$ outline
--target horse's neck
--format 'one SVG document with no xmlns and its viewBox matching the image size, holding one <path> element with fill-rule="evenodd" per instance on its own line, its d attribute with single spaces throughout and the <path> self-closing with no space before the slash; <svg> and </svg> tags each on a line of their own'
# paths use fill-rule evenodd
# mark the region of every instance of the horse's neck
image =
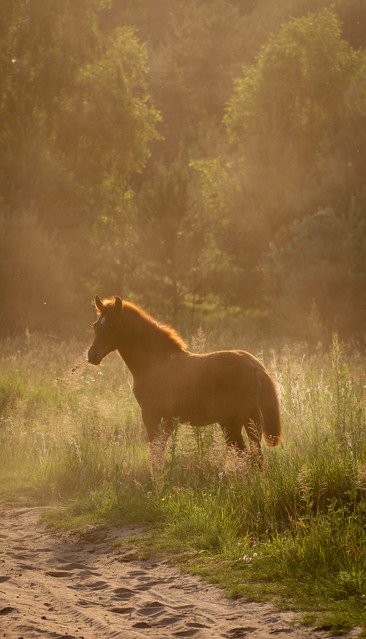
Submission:
<svg viewBox="0 0 366 639">
<path fill-rule="evenodd" d="M 134 354 L 131 355 L 129 349 L 123 348 L 124 349 L 119 348 L 118 351 L 128 368 L 134 377 L 138 376 L 143 370 L 144 365 L 142 356 L 138 357 Z"/>
<path fill-rule="evenodd" d="M 160 335 L 148 326 L 144 326 L 144 323 L 136 324 L 130 323 L 126 323 L 123 336 L 121 336 L 121 343 L 118 349 L 119 353 L 129 369 L 134 376 L 141 374 L 152 366 L 157 364 L 167 354 L 167 350 L 164 346 L 164 342 Z"/>
</svg>

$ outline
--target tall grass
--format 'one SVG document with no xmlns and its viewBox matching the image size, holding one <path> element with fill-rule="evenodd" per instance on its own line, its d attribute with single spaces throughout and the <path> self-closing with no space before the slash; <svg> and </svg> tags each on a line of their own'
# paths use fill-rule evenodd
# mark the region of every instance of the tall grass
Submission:
<svg viewBox="0 0 366 639">
<path fill-rule="evenodd" d="M 83 344 L 57 344 L 53 340 L 30 338 L 2 343 L 0 376 L 0 477 L 3 495 L 25 494 L 46 503 L 59 500 L 77 503 L 79 512 L 90 513 L 94 518 L 147 523 L 153 528 L 155 546 L 188 553 L 191 569 L 204 572 L 224 583 L 233 595 L 256 591 L 257 597 L 276 592 L 307 607 L 335 610 L 339 624 L 366 624 L 366 380 L 360 353 L 347 353 L 336 337 L 329 349 L 310 352 L 302 346 L 261 353 L 278 386 L 284 423 L 284 442 L 278 449 L 265 449 L 263 472 L 232 450 L 227 452 L 220 429 L 214 426 L 198 430 L 177 424 L 165 452 L 157 446 L 150 457 L 140 413 L 133 395 L 130 375 L 118 356 L 110 356 L 102 367 L 94 368 L 85 363 Z"/>
</svg>

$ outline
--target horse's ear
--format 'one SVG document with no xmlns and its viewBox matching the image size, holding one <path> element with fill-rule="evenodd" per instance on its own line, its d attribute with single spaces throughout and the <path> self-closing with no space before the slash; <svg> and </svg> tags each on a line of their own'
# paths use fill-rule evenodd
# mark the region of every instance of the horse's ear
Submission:
<svg viewBox="0 0 366 639">
<path fill-rule="evenodd" d="M 118 296 L 115 296 L 115 309 L 117 312 L 121 312 L 122 311 L 123 303 L 122 299 Z"/>
<path fill-rule="evenodd" d="M 95 305 L 98 311 L 103 312 L 104 308 L 103 304 L 98 295 L 96 295 L 95 298 Z"/>
</svg>

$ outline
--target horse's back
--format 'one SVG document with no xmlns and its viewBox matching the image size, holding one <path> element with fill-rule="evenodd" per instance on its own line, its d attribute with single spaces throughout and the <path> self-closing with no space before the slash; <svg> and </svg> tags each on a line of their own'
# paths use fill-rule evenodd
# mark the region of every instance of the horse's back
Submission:
<svg viewBox="0 0 366 639">
<path fill-rule="evenodd" d="M 257 359 L 244 351 L 217 351 L 205 354 L 195 354 L 187 353 L 187 358 L 177 374 L 178 382 L 175 386 L 178 401 L 186 408 L 186 421 L 203 424 L 233 420 L 244 421 L 248 419 L 255 408 L 257 391 L 257 371 L 265 370 Z M 192 417 L 188 418 L 191 410 Z M 193 419 L 196 414 L 198 419 Z"/>
<path fill-rule="evenodd" d="M 266 372 L 265 367 L 256 357 L 245 351 L 239 350 L 222 350 L 200 355 L 190 354 L 193 369 L 196 366 L 201 369 L 203 373 L 219 375 L 222 378 L 226 377 L 233 380 L 243 377 L 249 378 L 253 376 L 258 372 Z"/>
</svg>

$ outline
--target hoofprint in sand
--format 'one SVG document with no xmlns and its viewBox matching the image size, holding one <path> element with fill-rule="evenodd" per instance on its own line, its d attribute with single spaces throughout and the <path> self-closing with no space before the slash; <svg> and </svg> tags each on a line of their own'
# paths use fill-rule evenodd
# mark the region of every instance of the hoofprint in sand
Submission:
<svg viewBox="0 0 366 639">
<path fill-rule="evenodd" d="M 235 638 L 267 639 L 284 635 L 292 639 L 317 639 L 329 637 L 326 633 L 301 626 L 297 623 L 298 618 L 294 612 L 280 612 L 271 605 L 229 600 L 214 586 L 206 584 L 194 577 L 181 573 L 163 561 L 138 561 L 126 555 L 126 551 L 114 543 L 131 535 L 133 531 L 113 528 L 89 534 L 85 539 L 50 533 L 38 523 L 42 508 L 11 508 L 0 506 L 0 637 L 8 639 L 51 638 L 62 639 L 125 639 L 191 637 L 196 639 Z M 348 639 L 359 635 L 356 629 L 348 634 Z"/>
</svg>

